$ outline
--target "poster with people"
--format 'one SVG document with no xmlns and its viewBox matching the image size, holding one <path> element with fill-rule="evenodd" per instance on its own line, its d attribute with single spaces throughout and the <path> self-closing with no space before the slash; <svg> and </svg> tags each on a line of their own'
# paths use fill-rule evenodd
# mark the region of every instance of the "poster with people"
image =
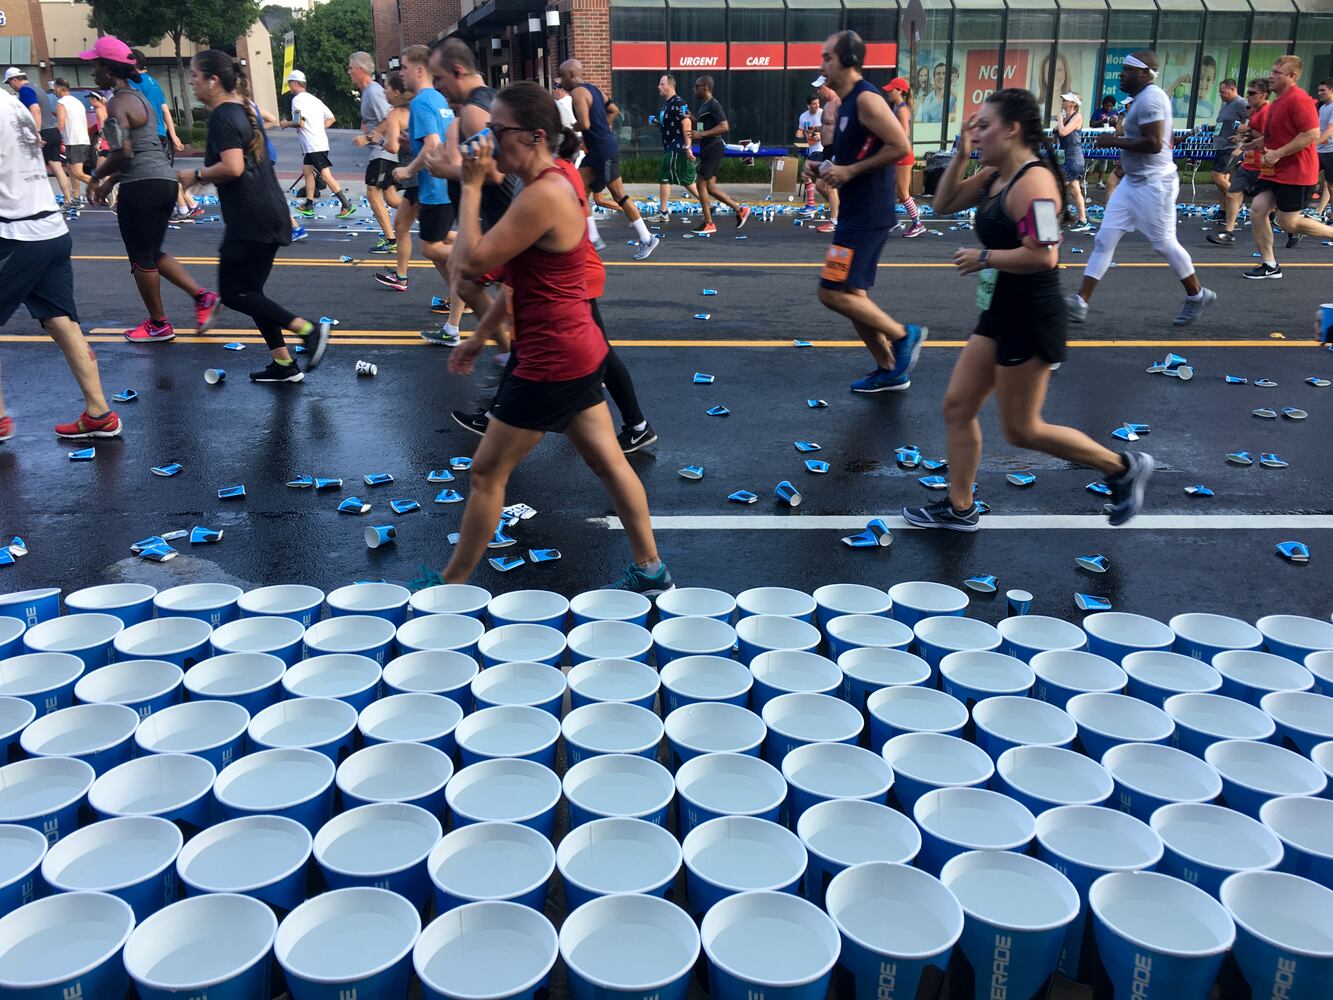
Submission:
<svg viewBox="0 0 1333 1000">
<path fill-rule="evenodd" d="M 944 54 L 918 50 L 916 76 L 913 85 L 916 121 L 924 123 L 938 123 L 945 120 L 954 121 L 957 116 L 956 90 L 958 86 L 959 75 L 956 67 L 950 67 L 939 57 Z"/>
</svg>

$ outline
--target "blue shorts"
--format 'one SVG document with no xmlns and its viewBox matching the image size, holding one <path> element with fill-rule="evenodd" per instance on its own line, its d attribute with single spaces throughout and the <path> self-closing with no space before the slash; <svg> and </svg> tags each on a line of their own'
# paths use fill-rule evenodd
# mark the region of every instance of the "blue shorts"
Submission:
<svg viewBox="0 0 1333 1000">
<path fill-rule="evenodd" d="M 1072 182 L 1082 180 L 1086 177 L 1086 169 L 1085 160 L 1081 157 L 1074 159 L 1066 159 L 1061 168 L 1064 177 L 1067 182 Z"/>
<path fill-rule="evenodd" d="M 828 275 L 829 263 L 826 259 L 826 270 L 821 273 L 820 287 L 836 290 L 868 289 L 874 285 L 879 259 L 890 232 L 890 227 L 865 228 L 861 227 L 854 228 L 839 224 L 833 235 L 830 257 L 837 248 L 852 252 L 845 276 L 840 280 L 832 280 Z"/>
</svg>

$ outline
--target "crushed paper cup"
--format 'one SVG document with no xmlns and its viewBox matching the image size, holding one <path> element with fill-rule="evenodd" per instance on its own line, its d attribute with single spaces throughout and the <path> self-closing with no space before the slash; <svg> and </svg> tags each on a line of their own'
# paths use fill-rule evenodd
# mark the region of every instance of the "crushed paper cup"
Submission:
<svg viewBox="0 0 1333 1000">
<path fill-rule="evenodd" d="M 488 563 L 499 572 L 506 573 L 515 569 L 525 564 L 525 560 L 521 557 L 509 556 L 488 558 Z"/>
<path fill-rule="evenodd" d="M 220 542 L 224 534 L 224 529 L 214 529 L 202 526 L 194 526 L 189 533 L 189 540 L 191 545 L 200 544 L 208 544 Z"/>
<path fill-rule="evenodd" d="M 162 477 L 170 477 L 175 475 L 183 470 L 183 466 L 178 463 L 172 463 L 162 466 L 152 467 L 150 470 L 153 474 Z"/>
<path fill-rule="evenodd" d="M 446 469 L 428 471 L 427 482 L 436 484 L 441 483 L 453 482 L 455 478 L 452 472 Z"/>
<path fill-rule="evenodd" d="M 314 484 L 316 491 L 333 488 L 341 488 L 344 481 L 340 478 L 322 478 L 316 477 Z"/>
<path fill-rule="evenodd" d="M 469 457 L 454 457 L 449 459 L 449 466 L 452 471 L 467 471 L 472 467 L 473 459 Z"/>
<path fill-rule="evenodd" d="M 96 453 L 93 447 L 72 451 L 67 454 L 70 461 L 88 461 L 93 459 Z"/>
<path fill-rule="evenodd" d="M 796 489 L 789 481 L 784 480 L 775 486 L 775 493 L 778 498 L 790 507 L 798 507 L 802 500 L 801 494 Z"/>
<path fill-rule="evenodd" d="M 1078 567 L 1087 571 L 1097 573 L 1105 573 L 1109 568 L 1109 562 L 1105 556 L 1099 554 L 1097 555 L 1085 555 L 1075 557 L 1075 562 Z"/>
<path fill-rule="evenodd" d="M 812 409 L 823 408 L 827 408 L 828 404 L 825 400 L 819 399 L 807 399 L 807 406 Z"/>
<path fill-rule="evenodd" d="M 362 501 L 356 497 L 348 497 L 339 504 L 337 509 L 339 512 L 357 515 L 365 514 L 371 509 L 371 505 Z"/>
<path fill-rule="evenodd" d="M 363 482 L 368 486 L 377 486 L 389 484 L 394 482 L 394 478 L 391 474 L 385 473 L 372 473 L 364 475 Z"/>
<path fill-rule="evenodd" d="M 1298 541 L 1286 541 L 1278 543 L 1275 547 L 1277 552 L 1289 561 L 1296 563 L 1307 563 L 1310 558 L 1310 550 L 1305 543 Z"/>
<path fill-rule="evenodd" d="M 744 504 L 753 504 L 759 499 L 757 495 L 747 490 L 738 490 L 727 497 L 728 501 Z"/>
<path fill-rule="evenodd" d="M 204 377 L 205 382 L 210 385 L 216 385 L 222 383 L 226 377 L 225 369 L 215 368 L 205 370 Z"/>
<path fill-rule="evenodd" d="M 285 485 L 289 488 L 308 488 L 314 486 L 315 481 L 313 477 L 306 475 L 301 475 L 287 481 Z"/>
<path fill-rule="evenodd" d="M 805 466 L 808 471 L 815 474 L 825 474 L 829 472 L 830 466 L 828 462 L 812 459 L 804 461 Z"/>
<path fill-rule="evenodd" d="M 724 417 L 730 415 L 731 411 L 725 406 L 720 404 L 711 407 L 706 411 L 707 415 L 713 416 Z"/>
<path fill-rule="evenodd" d="M 246 495 L 245 485 L 236 485 L 222 488 L 217 491 L 217 495 L 220 500 L 243 499 Z"/>
<path fill-rule="evenodd" d="M 812 442 L 797 441 L 793 443 L 796 450 L 803 453 L 808 453 L 822 450 L 822 448 L 818 443 Z"/>
<path fill-rule="evenodd" d="M 919 483 L 926 488 L 933 490 L 938 490 L 947 489 L 949 485 L 947 477 L 936 475 L 919 478 Z"/>
<path fill-rule="evenodd" d="M 231 342 L 224 345 L 224 349 L 232 351 L 241 351 L 245 349 L 245 344 L 238 342 Z"/>
<path fill-rule="evenodd" d="M 443 489 L 436 496 L 434 502 L 438 504 L 450 504 L 463 502 L 464 498 L 462 494 L 452 489 Z"/>
<path fill-rule="evenodd" d="M 1036 482 L 1036 475 L 1029 473 L 1010 473 L 1005 476 L 1007 482 L 1018 487 L 1028 487 L 1032 485 Z"/>
<path fill-rule="evenodd" d="M 998 578 L 993 575 L 982 575 L 970 577 L 964 581 L 964 586 L 974 591 L 982 593 L 992 593 L 996 592 L 998 584 Z"/>
<path fill-rule="evenodd" d="M 711 384 L 715 382 L 715 376 L 710 374 L 699 372 L 693 374 L 693 384 Z"/>
<path fill-rule="evenodd" d="M 691 480 L 699 480 L 703 478 L 705 470 L 703 466 L 699 465 L 692 465 L 681 468 L 678 473 L 681 477 Z"/>
<path fill-rule="evenodd" d="M 136 390 L 128 388 L 117 393 L 112 396 L 113 401 L 118 402 L 129 402 L 138 398 L 138 394 Z"/>
<path fill-rule="evenodd" d="M 396 513 L 403 514 L 421 509 L 420 508 L 420 503 L 413 499 L 399 499 L 390 501 L 390 507 Z"/>
<path fill-rule="evenodd" d="M 1112 604 L 1109 599 L 1097 596 L 1078 593 L 1074 595 L 1074 603 L 1079 610 L 1096 612 L 1103 611 L 1108 611 L 1112 609 Z"/>
<path fill-rule="evenodd" d="M 377 376 L 377 365 L 359 359 L 355 364 L 355 374 L 358 376 L 368 376 L 372 377 Z"/>
<path fill-rule="evenodd" d="M 1096 493 L 1102 495 L 1108 496 L 1112 495 L 1112 489 L 1105 483 L 1100 481 L 1088 484 L 1085 488 L 1087 491 Z"/>
</svg>

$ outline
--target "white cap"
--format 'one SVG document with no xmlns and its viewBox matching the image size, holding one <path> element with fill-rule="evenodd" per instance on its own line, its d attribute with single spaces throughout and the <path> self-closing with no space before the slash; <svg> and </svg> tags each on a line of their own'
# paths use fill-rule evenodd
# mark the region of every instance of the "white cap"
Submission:
<svg viewBox="0 0 1333 1000">
<path fill-rule="evenodd" d="M 11 67 L 7 68 L 4 74 L 3 82 L 8 83 L 11 79 L 18 78 L 27 78 L 26 71 L 18 67 Z"/>
<path fill-rule="evenodd" d="M 287 77 L 287 82 L 297 82 L 303 84 L 307 83 L 305 74 L 299 70 L 293 70 Z"/>
<path fill-rule="evenodd" d="M 1081 106 L 1081 98 L 1078 94 L 1071 91 L 1061 95 L 1061 100 L 1064 101 L 1073 103 Z"/>
<path fill-rule="evenodd" d="M 811 86 L 815 88 L 823 87 L 827 82 L 825 75 L 821 75 L 811 82 Z"/>
</svg>

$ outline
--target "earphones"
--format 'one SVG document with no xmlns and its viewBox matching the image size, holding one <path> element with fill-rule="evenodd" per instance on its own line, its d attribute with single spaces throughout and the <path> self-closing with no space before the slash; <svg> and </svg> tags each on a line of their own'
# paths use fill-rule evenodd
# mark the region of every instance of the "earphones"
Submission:
<svg viewBox="0 0 1333 1000">
<path fill-rule="evenodd" d="M 842 67 L 847 68 L 860 68 L 864 60 L 865 54 L 865 44 L 859 35 L 854 31 L 846 30 L 839 35 L 835 48 L 835 52 Z"/>
</svg>

